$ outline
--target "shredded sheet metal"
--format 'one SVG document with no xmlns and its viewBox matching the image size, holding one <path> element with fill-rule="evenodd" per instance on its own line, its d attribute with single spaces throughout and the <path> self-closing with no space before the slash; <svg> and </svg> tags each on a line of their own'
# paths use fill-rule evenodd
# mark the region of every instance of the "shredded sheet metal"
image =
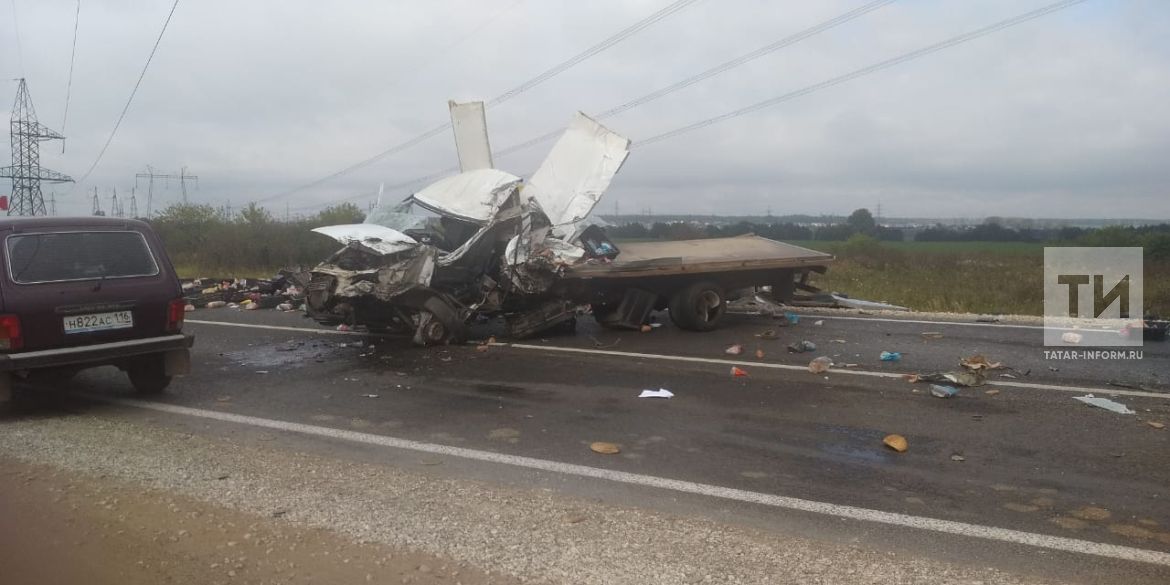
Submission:
<svg viewBox="0 0 1170 585">
<path fill-rule="evenodd" d="M 414 200 L 438 213 L 478 223 L 486 223 L 493 220 L 500 206 L 512 191 L 506 187 L 512 184 L 518 184 L 520 178 L 507 172 L 491 169 L 481 169 L 461 173 L 438 181 L 412 195 Z"/>
<path fill-rule="evenodd" d="M 630 140 L 616 134 L 579 111 L 574 119 L 522 191 L 523 196 L 535 199 L 554 227 L 574 223 L 587 218 L 607 189 L 629 154 Z"/>
<path fill-rule="evenodd" d="M 462 172 L 484 169 L 490 169 L 494 168 L 487 130 L 484 105 L 483 101 L 460 103 L 449 101 L 450 114 L 453 128 L 457 153 Z"/>
<path fill-rule="evenodd" d="M 344 245 L 356 244 L 376 254 L 385 255 L 401 252 L 417 247 L 419 243 L 408 235 L 388 227 L 374 224 L 345 224 L 315 228 L 311 231 L 331 237 Z"/>
</svg>

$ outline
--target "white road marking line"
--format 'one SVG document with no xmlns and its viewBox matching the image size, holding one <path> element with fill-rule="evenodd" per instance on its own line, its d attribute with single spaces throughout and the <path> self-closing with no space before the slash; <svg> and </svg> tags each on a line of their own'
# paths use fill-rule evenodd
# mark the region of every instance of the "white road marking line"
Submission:
<svg viewBox="0 0 1170 585">
<path fill-rule="evenodd" d="M 796 313 L 803 319 L 829 319 L 863 321 L 871 321 L 897 323 L 907 323 L 933 325 L 950 325 L 984 327 L 1044 330 L 1045 326 L 1001 323 L 966 322 L 938 321 L 890 318 L 823 315 L 814 313 Z"/>
<path fill-rule="evenodd" d="M 654 354 L 608 350 L 497 342 L 495 346 L 531 350 L 590 354 L 607 356 L 683 362 L 702 363 L 753 368 L 761 368 L 808 372 L 807 366 L 697 357 Z M 1170 394 L 1115 388 L 1066 386 L 1019 382 L 1001 379 L 996 379 L 987 383 L 996 386 L 1084 393 L 1094 393 L 1166 399 L 1170 399 Z M 902 378 L 905 374 L 901 373 L 860 370 L 849 368 L 834 368 L 829 373 L 886 378 Z"/>
<path fill-rule="evenodd" d="M 95 397 L 99 400 L 125 406 L 352 442 L 446 456 L 647 487 L 860 521 L 877 523 L 1081 554 L 1170 566 L 1170 553 L 939 519 L 763 493 L 535 458 L 423 442 L 333 428 L 137 400 Z"/>
<path fill-rule="evenodd" d="M 211 325 L 235 327 L 283 331 L 311 334 L 352 335 L 363 336 L 382 337 L 385 335 L 365 332 L 345 331 L 341 331 L 329 329 L 306 328 L 285 326 L 215 321 L 186 319 L 184 323 L 190 323 L 204 325 Z"/>
<path fill-rule="evenodd" d="M 654 354 L 556 346 L 548 346 L 498 342 L 495 346 L 529 350 L 540 350 L 633 358 L 749 367 L 807 372 L 806 366 L 671 355 Z M 1170 399 L 1170 394 L 1108 387 L 1095 387 L 1067 386 L 1020 382 L 1000 379 L 988 382 L 997 386 L 1028 389 L 1047 390 L 1081 393 L 1092 393 L 1165 399 Z M 215 321 L 187 320 L 189 323 L 296 332 L 307 334 L 328 334 L 385 337 L 384 335 L 360 332 L 305 328 Z M 833 373 L 884 378 L 902 378 L 905 374 L 900 373 L 838 368 L 830 371 Z"/>
</svg>

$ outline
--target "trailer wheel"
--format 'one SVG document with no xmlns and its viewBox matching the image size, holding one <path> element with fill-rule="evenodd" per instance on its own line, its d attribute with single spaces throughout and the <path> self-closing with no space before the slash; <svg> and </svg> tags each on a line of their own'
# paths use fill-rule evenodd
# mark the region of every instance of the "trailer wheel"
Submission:
<svg viewBox="0 0 1170 585">
<path fill-rule="evenodd" d="M 677 326 L 683 329 L 695 331 L 709 331 L 715 329 L 726 312 L 726 298 L 722 289 L 716 284 L 712 282 L 698 282 L 690 285 L 676 292 L 671 298 L 669 304 L 669 313 L 672 320 Z"/>
</svg>

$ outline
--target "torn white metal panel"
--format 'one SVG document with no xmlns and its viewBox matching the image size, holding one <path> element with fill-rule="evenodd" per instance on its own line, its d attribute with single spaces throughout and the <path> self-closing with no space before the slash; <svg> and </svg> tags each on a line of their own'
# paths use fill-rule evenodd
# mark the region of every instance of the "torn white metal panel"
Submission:
<svg viewBox="0 0 1170 585">
<path fill-rule="evenodd" d="M 449 101 L 450 114 L 461 171 L 465 172 L 475 170 L 494 168 L 487 130 L 484 103 L 480 101 L 463 103 Z"/>
<path fill-rule="evenodd" d="M 437 181 L 413 195 L 414 200 L 435 212 L 478 223 L 485 223 L 493 219 L 498 209 L 512 192 L 520 178 L 509 173 L 492 169 L 481 169 L 462 173 Z"/>
<path fill-rule="evenodd" d="M 553 225 L 569 224 L 585 219 L 596 205 L 629 154 L 630 140 L 609 130 L 579 111 L 575 118 L 523 189 L 523 194 L 536 200 Z"/>
<path fill-rule="evenodd" d="M 355 244 L 376 254 L 385 255 L 397 253 L 417 247 L 419 243 L 408 235 L 388 227 L 374 224 L 345 224 L 314 228 L 312 231 L 326 235 L 345 245 Z"/>
</svg>

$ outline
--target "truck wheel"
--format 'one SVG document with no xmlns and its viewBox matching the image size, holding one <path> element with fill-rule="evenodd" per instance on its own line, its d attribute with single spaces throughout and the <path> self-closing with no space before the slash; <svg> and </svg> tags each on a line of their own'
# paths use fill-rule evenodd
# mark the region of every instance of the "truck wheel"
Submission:
<svg viewBox="0 0 1170 585">
<path fill-rule="evenodd" d="M 671 298 L 669 304 L 669 313 L 673 322 L 682 329 L 696 331 L 709 331 L 715 329 L 726 311 L 726 298 L 724 292 L 717 284 L 710 282 L 698 282 L 690 285 L 675 293 Z"/>
<path fill-rule="evenodd" d="M 148 395 L 159 394 L 170 384 L 172 377 L 165 374 L 165 362 L 162 355 L 156 356 L 145 356 L 141 358 L 141 362 L 134 364 L 126 370 L 132 385 L 138 393 Z"/>
</svg>

